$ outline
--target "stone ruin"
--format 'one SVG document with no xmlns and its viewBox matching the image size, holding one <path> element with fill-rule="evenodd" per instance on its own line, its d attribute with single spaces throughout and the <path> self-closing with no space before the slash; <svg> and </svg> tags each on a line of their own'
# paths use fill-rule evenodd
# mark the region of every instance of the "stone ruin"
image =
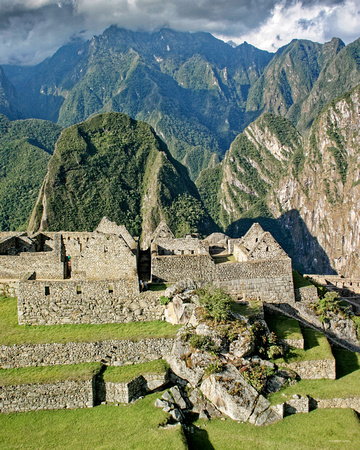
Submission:
<svg viewBox="0 0 360 450">
<path fill-rule="evenodd" d="M 124 226 L 120 226 L 104 217 L 94 232 L 39 232 L 29 236 L 25 233 L 0 233 L 0 280 L 13 284 L 18 301 L 18 312 L 19 324 L 106 323 L 161 319 L 162 311 L 150 293 L 141 293 L 139 287 L 141 273 L 142 280 L 154 283 L 172 283 L 189 277 L 203 283 L 213 283 L 239 298 L 258 298 L 265 302 L 291 304 L 295 302 L 291 260 L 270 233 L 264 231 L 259 224 L 254 224 L 242 239 L 232 239 L 221 233 L 215 233 L 202 240 L 196 235 L 188 235 L 183 238 L 176 238 L 163 220 L 151 237 L 151 247 L 146 251 L 140 251 L 138 241 L 133 238 Z M 144 254 L 148 255 L 148 270 L 143 270 Z"/>
</svg>

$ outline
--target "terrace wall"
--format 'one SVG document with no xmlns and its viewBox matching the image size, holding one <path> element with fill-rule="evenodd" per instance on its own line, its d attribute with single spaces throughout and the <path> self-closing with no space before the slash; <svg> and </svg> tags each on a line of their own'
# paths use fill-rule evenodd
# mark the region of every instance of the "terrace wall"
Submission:
<svg viewBox="0 0 360 450">
<path fill-rule="evenodd" d="M 109 365 L 117 366 L 129 363 L 141 363 L 161 359 L 170 352 L 174 343 L 174 339 L 158 338 L 147 338 L 136 342 L 128 340 L 110 340 L 95 342 L 81 342 L 34 344 L 10 345 L 12 346 L 0 345 L 0 368 L 4 369 L 54 365 L 61 365 L 97 362 L 103 362 Z"/>
<path fill-rule="evenodd" d="M 76 281 L 72 280 L 52 281 L 20 281 L 18 291 L 18 324 L 41 325 L 119 323 L 134 321 L 149 321 L 162 319 L 163 313 L 163 307 L 159 302 L 156 293 L 148 292 L 140 294 L 137 278 L 118 280 L 82 280 Z"/>
<path fill-rule="evenodd" d="M 94 405 L 93 380 L 79 381 L 68 381 L 43 384 L 31 384 L 11 386 L 2 386 L 0 400 L 0 412 L 5 413 L 22 412 L 42 410 L 69 409 L 92 407 Z"/>
</svg>

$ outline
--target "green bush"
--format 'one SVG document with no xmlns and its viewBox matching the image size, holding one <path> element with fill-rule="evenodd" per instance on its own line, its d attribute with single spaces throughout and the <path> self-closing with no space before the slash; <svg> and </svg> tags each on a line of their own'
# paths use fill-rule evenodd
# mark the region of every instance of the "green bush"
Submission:
<svg viewBox="0 0 360 450">
<path fill-rule="evenodd" d="M 210 336 L 204 336 L 195 334 L 191 336 L 189 340 L 189 344 L 195 349 L 200 349 L 198 350 L 206 351 L 212 353 L 216 355 L 219 351 L 219 347 L 214 343 Z"/>
<path fill-rule="evenodd" d="M 323 298 L 320 298 L 317 304 L 314 305 L 315 311 L 319 317 L 319 321 L 323 322 L 327 321 L 330 317 L 330 313 L 339 314 L 348 319 L 349 315 L 348 307 L 344 306 L 339 298 L 337 293 L 333 292 L 326 292 Z"/>
<path fill-rule="evenodd" d="M 165 296 L 161 296 L 159 299 L 159 301 L 161 304 L 165 306 L 165 305 L 169 304 L 171 300 L 170 299 L 169 297 Z"/>
<path fill-rule="evenodd" d="M 231 310 L 232 300 L 231 296 L 225 293 L 222 289 L 211 286 L 206 288 L 198 289 L 197 292 L 201 306 L 205 309 L 207 318 L 214 320 L 218 322 L 226 321 L 230 316 Z"/>
<path fill-rule="evenodd" d="M 209 375 L 221 372 L 223 366 L 220 361 L 216 361 L 214 362 L 209 364 L 205 370 L 205 375 Z"/>
<path fill-rule="evenodd" d="M 274 370 L 268 367 L 257 365 L 245 366 L 240 369 L 240 371 L 246 380 L 261 394 L 264 390 L 268 377 L 272 376 L 275 372 Z"/>
</svg>

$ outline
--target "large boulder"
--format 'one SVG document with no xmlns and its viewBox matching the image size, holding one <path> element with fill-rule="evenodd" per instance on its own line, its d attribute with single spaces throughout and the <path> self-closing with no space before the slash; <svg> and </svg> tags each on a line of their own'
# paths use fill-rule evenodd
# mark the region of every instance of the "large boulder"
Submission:
<svg viewBox="0 0 360 450">
<path fill-rule="evenodd" d="M 187 324 L 193 312 L 194 308 L 194 304 L 190 303 L 185 303 L 177 294 L 170 303 L 166 305 L 164 315 L 165 313 L 165 320 L 170 323 L 174 325 L 181 324 Z"/>
<path fill-rule="evenodd" d="M 253 411 L 259 396 L 258 392 L 252 387 L 232 364 L 227 364 L 225 368 L 222 372 L 216 374 L 212 374 L 203 381 L 200 387 L 201 391 L 216 407 L 220 411 L 234 420 L 238 420 L 244 422 L 248 420 Z"/>
</svg>

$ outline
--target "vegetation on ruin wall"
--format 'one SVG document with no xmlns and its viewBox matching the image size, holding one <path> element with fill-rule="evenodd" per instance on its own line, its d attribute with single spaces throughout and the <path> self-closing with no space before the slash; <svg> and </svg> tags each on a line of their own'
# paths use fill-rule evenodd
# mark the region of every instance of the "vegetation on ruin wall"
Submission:
<svg viewBox="0 0 360 450">
<path fill-rule="evenodd" d="M 128 340 L 137 341 L 147 338 L 174 338 L 179 327 L 172 325 L 164 321 L 142 322 L 134 322 L 121 324 L 79 325 L 34 326 L 18 325 L 17 316 L 17 300 L 13 298 L 2 297 L 0 300 L 0 345 L 39 344 L 51 342 L 61 343 L 76 342 L 89 342 L 109 340 Z"/>
<path fill-rule="evenodd" d="M 0 230 L 6 231 L 11 230 L 25 230 L 27 226 L 31 212 L 34 206 L 47 169 L 47 165 L 61 130 L 59 126 L 52 123 L 34 119 L 15 121 L 11 122 L 4 116 L 0 115 Z"/>
<path fill-rule="evenodd" d="M 42 384 L 66 381 L 78 381 L 91 380 L 93 376 L 99 373 L 102 366 L 101 363 L 82 363 L 84 364 L 64 365 L 59 365 L 40 367 L 17 368 L 13 369 L 0 369 L 0 386 L 4 386 L 28 384 Z"/>
<path fill-rule="evenodd" d="M 203 222 L 209 221 L 195 188 L 189 178 L 185 168 L 172 158 L 165 145 L 155 134 L 150 126 L 142 122 L 137 122 L 122 114 L 116 113 L 108 113 L 93 117 L 87 121 L 64 130 L 57 144 L 55 153 L 49 164 L 48 181 L 45 191 L 47 202 L 47 220 L 49 230 L 55 231 L 64 230 L 77 231 L 94 230 L 104 215 L 119 224 L 125 224 L 132 235 L 140 237 L 142 225 L 142 201 L 154 182 L 158 199 L 146 199 L 144 208 L 148 202 L 153 209 L 152 216 L 165 216 L 176 231 L 196 231 L 204 227 Z M 36 218 L 39 225 L 41 210 Z"/>
<path fill-rule="evenodd" d="M 179 450 L 186 448 L 186 441 L 180 426 L 166 429 L 161 426 L 169 420 L 170 415 L 160 409 L 153 406 L 160 393 L 155 393 L 130 405 L 118 407 L 109 405 L 86 409 L 47 411 L 41 411 L 17 414 L 0 415 L 0 439 L 2 448 L 19 448 L 24 446 L 28 449 L 37 449 L 41 448 L 62 449 L 109 448 L 158 450 L 165 449 Z"/>
<path fill-rule="evenodd" d="M 323 399 L 360 397 L 360 354 L 337 348 L 333 348 L 333 352 L 336 360 L 336 380 L 323 379 L 317 380 L 301 380 L 292 386 L 287 386 L 280 391 L 270 396 L 269 399 L 272 404 L 276 404 L 281 403 L 289 399 L 295 394 L 303 396 L 309 395 L 313 398 L 319 398 Z"/>
<path fill-rule="evenodd" d="M 136 364 L 116 367 L 114 366 L 107 366 L 103 375 L 104 382 L 123 383 L 128 382 L 141 375 L 149 374 L 163 376 L 167 373 L 169 369 L 169 365 L 163 360 L 154 360 L 156 361 L 145 362 L 147 363 Z"/>
</svg>

